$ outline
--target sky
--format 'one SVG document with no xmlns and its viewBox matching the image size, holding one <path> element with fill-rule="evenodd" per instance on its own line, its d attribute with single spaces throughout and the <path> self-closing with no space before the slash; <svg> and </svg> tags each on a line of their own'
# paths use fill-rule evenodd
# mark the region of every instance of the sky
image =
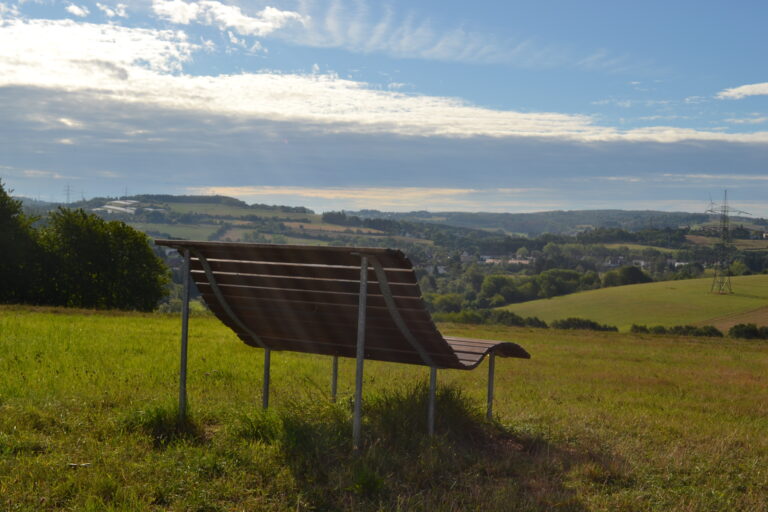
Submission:
<svg viewBox="0 0 768 512">
<path fill-rule="evenodd" d="M 0 1 L 0 180 L 17 195 L 51 201 L 148 193 L 223 194 L 258 203 L 307 206 L 318 211 L 349 209 L 522 212 L 606 208 L 702 212 L 727 189 L 731 204 L 756 216 L 768 216 L 768 29 L 768 1 L 520 1 L 253 0 L 145 0 L 133 2 Z"/>
</svg>

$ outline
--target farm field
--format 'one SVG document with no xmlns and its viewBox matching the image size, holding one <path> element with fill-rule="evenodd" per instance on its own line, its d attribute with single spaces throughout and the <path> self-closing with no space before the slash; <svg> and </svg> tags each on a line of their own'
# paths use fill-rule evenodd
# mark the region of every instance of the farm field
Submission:
<svg viewBox="0 0 768 512">
<path fill-rule="evenodd" d="M 768 240 L 757 240 L 733 239 L 733 245 L 740 250 L 764 250 L 768 249 Z M 686 235 L 686 239 L 690 242 L 698 245 L 715 246 L 719 241 L 719 239 L 715 237 L 708 237 L 697 235 Z"/>
<path fill-rule="evenodd" d="M 207 240 L 209 236 L 217 230 L 220 226 L 209 224 L 177 224 L 155 223 L 138 223 L 132 222 L 128 225 L 138 230 L 147 233 L 162 233 L 167 234 L 174 238 L 196 240 Z"/>
<path fill-rule="evenodd" d="M 287 353 L 273 353 L 271 411 L 259 411 L 262 351 L 247 347 L 213 317 L 193 316 L 190 327 L 190 423 L 176 424 L 174 411 L 177 389 L 179 318 L 175 316 L 0 306 L 0 493 L 0 508 L 7 510 L 515 510 L 624 511 L 764 510 L 768 508 L 768 371 L 768 347 L 766 343 L 601 333 L 442 325 L 449 334 L 518 341 L 534 356 L 530 361 L 497 359 L 496 423 L 484 423 L 478 410 L 484 403 L 486 364 L 474 372 L 440 371 L 436 439 L 424 437 L 423 389 L 427 368 L 367 362 L 363 453 L 358 458 L 350 455 L 350 404 L 354 361 L 340 361 L 340 402 L 328 403 L 330 358 Z"/>
<path fill-rule="evenodd" d="M 676 250 L 668 248 L 653 246 L 631 243 L 609 243 L 603 244 L 606 248 L 613 249 L 619 249 L 625 247 L 634 250 L 647 250 L 645 249 L 655 250 L 664 253 L 671 254 L 676 252 Z"/>
<path fill-rule="evenodd" d="M 319 221 L 320 216 L 315 214 L 284 212 L 277 210 L 254 208 L 247 208 L 235 205 L 231 205 L 218 203 L 197 203 L 175 202 L 164 203 L 165 207 L 178 213 L 197 213 L 218 216 L 230 216 L 239 217 L 249 215 L 255 215 L 260 217 L 269 218 L 278 217 L 284 219 L 293 219 L 300 221 L 308 218 L 312 221 Z"/>
<path fill-rule="evenodd" d="M 627 330 L 634 324 L 674 326 L 687 324 L 702 325 L 713 325 L 726 330 L 735 324 L 744 321 L 754 322 L 765 316 L 764 309 L 768 303 L 768 275 L 733 276 L 732 283 L 735 294 L 721 295 L 708 293 L 712 282 L 711 278 L 659 282 L 606 288 L 512 305 L 504 308 L 523 316 L 536 316 L 548 322 L 558 319 L 570 317 L 586 318 L 618 327 L 622 330 Z M 753 311 L 756 317 L 751 320 Z"/>
</svg>

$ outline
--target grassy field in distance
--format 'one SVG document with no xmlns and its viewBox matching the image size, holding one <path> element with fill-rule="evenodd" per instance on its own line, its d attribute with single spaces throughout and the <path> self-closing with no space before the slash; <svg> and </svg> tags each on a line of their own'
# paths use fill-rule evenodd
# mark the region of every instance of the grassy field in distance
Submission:
<svg viewBox="0 0 768 512">
<path fill-rule="evenodd" d="M 654 246 L 630 243 L 609 243 L 607 244 L 603 244 L 606 248 L 613 249 L 618 249 L 624 247 L 634 250 L 638 250 L 651 249 L 659 251 L 663 253 L 672 253 L 676 252 L 676 249 L 672 249 Z"/>
<path fill-rule="evenodd" d="M 154 223 L 141 223 L 129 222 L 130 226 L 142 232 L 163 233 L 167 234 L 175 238 L 191 240 L 207 240 L 210 235 L 220 228 L 218 225 L 204 224 L 176 224 Z"/>
<path fill-rule="evenodd" d="M 178 213 L 195 213 L 208 214 L 217 216 L 226 215 L 230 215 L 236 217 L 251 215 L 268 218 L 277 217 L 287 219 L 295 219 L 297 220 L 309 218 L 312 222 L 319 222 L 320 216 L 315 214 L 283 212 L 278 210 L 239 207 L 241 206 L 213 203 L 194 203 L 171 202 L 164 203 L 167 208 Z"/>
<path fill-rule="evenodd" d="M 764 250 L 768 249 L 768 240 L 763 239 L 759 240 L 733 239 L 733 244 L 737 249 L 744 250 Z M 719 239 L 715 237 L 708 237 L 697 235 L 686 235 L 686 239 L 690 242 L 699 245 L 713 246 L 719 242 Z"/>
<path fill-rule="evenodd" d="M 259 411 L 262 351 L 245 346 L 214 317 L 191 318 L 189 382 L 191 422 L 176 425 L 173 406 L 177 396 L 179 317 L 0 306 L 0 493 L 0 508 L 10 510 L 437 510 L 619 511 L 764 510 L 768 507 L 768 438 L 768 344 L 755 342 L 487 327 L 441 326 L 448 334 L 517 341 L 532 353 L 531 361 L 497 359 L 496 424 L 486 424 L 472 408 L 484 405 L 486 365 L 473 372 L 440 371 L 436 439 L 424 437 L 424 397 L 418 391 L 429 373 L 425 367 L 366 362 L 364 451 L 358 458 L 350 455 L 350 413 L 354 360 L 340 360 L 340 401 L 334 405 L 327 400 L 331 358 L 280 352 L 273 354 L 271 411 Z"/>
<path fill-rule="evenodd" d="M 768 302 L 768 275 L 732 277 L 734 295 L 709 294 L 712 278 L 670 281 L 606 288 L 512 305 L 504 308 L 523 316 L 536 316 L 548 322 L 566 317 L 581 317 L 616 326 L 627 331 L 632 324 L 659 325 L 669 326 L 686 324 L 711 325 L 727 330 L 731 326 L 744 320 L 754 322 L 752 315 L 757 319 L 765 318 L 765 309 Z"/>
</svg>

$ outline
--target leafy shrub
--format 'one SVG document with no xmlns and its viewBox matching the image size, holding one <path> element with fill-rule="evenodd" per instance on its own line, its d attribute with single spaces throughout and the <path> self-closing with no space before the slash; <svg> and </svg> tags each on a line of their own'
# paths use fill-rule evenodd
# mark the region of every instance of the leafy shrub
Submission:
<svg viewBox="0 0 768 512">
<path fill-rule="evenodd" d="M 662 334 L 667 334 L 667 330 L 664 326 L 658 325 L 650 328 L 649 330 L 651 334 L 659 334 L 664 335 Z"/>
<path fill-rule="evenodd" d="M 529 327 L 538 328 L 549 328 L 545 321 L 541 320 L 537 317 L 525 317 L 525 326 Z"/>
<path fill-rule="evenodd" d="M 630 331 L 632 333 L 639 333 L 646 334 L 650 332 L 647 326 L 644 325 L 632 324 Z"/>
<path fill-rule="evenodd" d="M 695 326 L 687 325 L 680 325 L 674 326 L 668 328 L 667 332 L 673 335 L 692 336 L 696 335 L 697 329 Z"/>
<path fill-rule="evenodd" d="M 723 337 L 724 335 L 720 330 L 713 326 L 702 326 L 697 329 L 696 335 L 700 336 L 719 337 Z"/>
<path fill-rule="evenodd" d="M 761 339 L 761 334 L 760 329 L 753 323 L 749 323 L 747 324 L 739 324 L 735 325 L 729 329 L 728 335 L 731 337 L 747 339 Z"/>
<path fill-rule="evenodd" d="M 525 319 L 510 311 L 504 310 L 493 310 L 487 319 L 491 323 L 509 326 L 525 326 Z"/>
<path fill-rule="evenodd" d="M 522 317 L 510 311 L 503 310 L 471 309 L 465 309 L 458 312 L 448 313 L 433 313 L 433 319 L 438 322 L 448 322 L 468 324 L 484 324 L 514 326 L 522 327 L 547 328 L 547 323 L 536 317 Z"/>
<path fill-rule="evenodd" d="M 604 325 L 588 319 L 572 317 L 564 319 L 553 321 L 551 325 L 553 328 L 560 329 L 577 329 L 601 331 L 611 331 L 615 332 L 619 329 L 614 326 Z"/>
</svg>

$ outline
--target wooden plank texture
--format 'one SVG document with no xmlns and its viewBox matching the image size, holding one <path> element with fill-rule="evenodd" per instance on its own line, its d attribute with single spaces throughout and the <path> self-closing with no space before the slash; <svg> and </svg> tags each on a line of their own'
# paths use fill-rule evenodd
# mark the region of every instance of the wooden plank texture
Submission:
<svg viewBox="0 0 768 512">
<path fill-rule="evenodd" d="M 157 240 L 158 245 L 192 251 L 191 276 L 212 312 L 247 344 L 257 346 L 261 343 L 273 350 L 286 350 L 355 358 L 358 317 L 361 254 L 376 258 L 384 266 L 387 283 L 393 298 L 390 311 L 373 267 L 368 269 L 365 345 L 365 358 L 376 360 L 424 365 L 420 350 L 439 368 L 472 369 L 489 353 L 504 357 L 530 358 L 529 354 L 516 343 L 442 336 L 435 326 L 422 298 L 411 262 L 400 251 L 376 248 L 320 247 L 212 242 Z M 204 258 L 211 273 L 209 274 L 196 254 Z M 392 315 L 401 317 L 404 323 L 399 326 Z M 419 351 L 410 343 L 418 343 Z"/>
</svg>

